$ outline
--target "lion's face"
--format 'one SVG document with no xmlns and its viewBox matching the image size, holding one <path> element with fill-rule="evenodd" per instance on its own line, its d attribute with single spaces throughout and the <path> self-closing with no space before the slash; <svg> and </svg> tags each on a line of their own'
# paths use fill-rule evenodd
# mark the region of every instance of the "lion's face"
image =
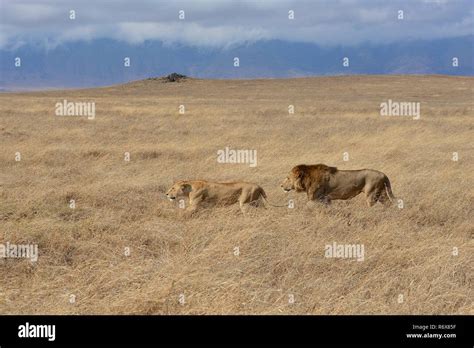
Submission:
<svg viewBox="0 0 474 348">
<path fill-rule="evenodd" d="M 288 175 L 283 181 L 280 186 L 285 192 L 289 192 L 293 190 L 297 192 L 301 192 L 305 190 L 302 180 L 304 176 L 304 172 L 298 167 L 300 166 L 297 166 L 292 169 Z"/>
<path fill-rule="evenodd" d="M 291 175 L 288 175 L 283 181 L 280 186 L 286 192 L 288 192 L 295 189 L 294 180 Z"/>
<path fill-rule="evenodd" d="M 167 198 L 172 201 L 181 196 L 185 196 L 189 193 L 190 189 L 190 185 L 180 181 L 181 182 L 176 182 L 166 193 Z"/>
</svg>

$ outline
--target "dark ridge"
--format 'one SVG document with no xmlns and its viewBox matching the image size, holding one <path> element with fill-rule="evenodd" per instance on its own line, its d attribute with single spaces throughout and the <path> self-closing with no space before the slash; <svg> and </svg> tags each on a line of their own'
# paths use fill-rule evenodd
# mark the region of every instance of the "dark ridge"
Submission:
<svg viewBox="0 0 474 348">
<path fill-rule="evenodd" d="M 161 81 L 165 83 L 176 82 L 180 82 L 185 80 L 189 78 L 185 75 L 180 74 L 176 73 L 172 73 L 164 77 L 159 77 L 149 78 L 146 80 L 157 80 Z"/>
</svg>

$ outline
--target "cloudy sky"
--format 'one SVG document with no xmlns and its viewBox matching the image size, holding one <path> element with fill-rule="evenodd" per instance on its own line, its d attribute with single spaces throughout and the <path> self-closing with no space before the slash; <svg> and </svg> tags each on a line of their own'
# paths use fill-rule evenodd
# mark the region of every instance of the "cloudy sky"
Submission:
<svg viewBox="0 0 474 348">
<path fill-rule="evenodd" d="M 143 0 L 73 0 L 0 0 L 0 48 L 9 49 L 31 44 L 53 47 L 65 42 L 110 38 L 138 45 L 146 40 L 159 40 L 169 44 L 181 44 L 202 47 L 224 47 L 266 39 L 278 39 L 294 42 L 306 42 L 324 45 L 355 45 L 366 42 L 381 43 L 419 39 L 435 39 L 472 35 L 474 26 L 474 0 L 401 0 L 397 1 L 363 0 L 252 0 L 205 0 L 183 1 Z M 76 19 L 70 20 L 70 10 L 75 10 Z M 185 19 L 179 20 L 180 9 L 184 11 Z M 294 20 L 288 18 L 290 10 L 294 11 Z M 398 20 L 399 10 L 403 11 L 403 20 Z"/>
</svg>

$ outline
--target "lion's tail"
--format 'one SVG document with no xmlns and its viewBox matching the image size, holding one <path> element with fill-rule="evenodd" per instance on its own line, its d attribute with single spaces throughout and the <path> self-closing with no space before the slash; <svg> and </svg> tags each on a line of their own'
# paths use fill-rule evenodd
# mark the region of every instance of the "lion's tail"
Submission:
<svg viewBox="0 0 474 348">
<path fill-rule="evenodd" d="M 385 176 L 384 179 L 384 184 L 386 192 L 391 202 L 393 202 L 396 198 L 393 193 L 391 188 L 391 184 L 387 176 Z"/>
<path fill-rule="evenodd" d="M 260 192 L 261 196 L 262 200 L 263 200 L 265 205 L 268 205 L 274 207 L 287 207 L 287 205 L 277 205 L 273 204 L 268 201 L 267 196 L 264 190 L 262 188 Z"/>
</svg>

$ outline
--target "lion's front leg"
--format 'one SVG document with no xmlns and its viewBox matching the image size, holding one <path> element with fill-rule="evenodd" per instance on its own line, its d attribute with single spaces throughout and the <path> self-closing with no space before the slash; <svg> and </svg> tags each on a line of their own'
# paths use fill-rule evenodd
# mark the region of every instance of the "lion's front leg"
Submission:
<svg viewBox="0 0 474 348">
<path fill-rule="evenodd" d="M 309 187 L 307 191 L 307 195 L 308 201 L 315 201 L 317 199 L 316 192 L 317 191 L 316 188 L 312 187 Z"/>
<path fill-rule="evenodd" d="M 202 194 L 197 193 L 189 196 L 189 205 L 186 209 L 187 213 L 191 215 L 202 207 L 202 204 L 204 200 L 204 198 Z"/>
<path fill-rule="evenodd" d="M 316 201 L 325 205 L 329 205 L 331 202 L 330 198 L 326 195 L 324 188 L 318 187 L 320 188 L 311 187 L 307 192 L 309 202 L 310 201 Z"/>
<path fill-rule="evenodd" d="M 329 206 L 331 204 L 331 200 L 330 198 L 326 196 L 323 196 L 318 198 L 318 201 L 327 206 Z"/>
</svg>

